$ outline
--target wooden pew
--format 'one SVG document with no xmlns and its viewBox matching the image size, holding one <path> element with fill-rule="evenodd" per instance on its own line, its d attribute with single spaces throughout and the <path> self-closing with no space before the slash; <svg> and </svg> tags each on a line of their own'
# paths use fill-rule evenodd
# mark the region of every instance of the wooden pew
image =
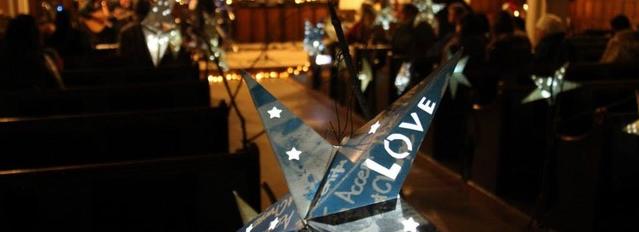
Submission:
<svg viewBox="0 0 639 232">
<path fill-rule="evenodd" d="M 32 90 L 4 93 L 0 93 L 0 116 L 7 117 L 41 116 L 52 115 L 82 114 L 164 109 L 187 107 L 205 107 L 210 106 L 210 89 L 207 81 L 171 81 L 171 82 L 136 84 L 121 86 L 107 86 L 72 88 L 64 90 Z"/>
<path fill-rule="evenodd" d="M 568 39 L 568 42 L 573 46 L 575 54 L 574 53 L 575 62 L 598 62 L 601 58 L 606 48 L 609 38 L 604 35 L 579 35 Z"/>
<path fill-rule="evenodd" d="M 639 188 L 636 183 L 639 173 L 636 167 L 639 163 L 639 137 L 622 132 L 623 127 L 639 118 L 635 109 L 634 114 L 622 113 L 601 113 L 600 118 L 588 132 L 578 136 L 563 136 L 559 138 L 556 160 L 556 167 L 552 174 L 556 177 L 553 208 L 547 216 L 547 224 L 559 231 L 631 231 L 635 228 L 634 219 L 639 213 L 639 201 L 636 197 L 639 192 Z"/>
<path fill-rule="evenodd" d="M 223 105 L 215 108 L 204 107 L 137 112 L 83 115 L 40 117 L 42 118 L 0 118 L 0 146 L 3 150 L 0 160 L 0 169 L 6 169 L 22 167 L 41 167 L 141 159 L 180 156 L 221 152 L 228 153 L 228 108 Z"/>
<path fill-rule="evenodd" d="M 541 189 L 540 180 L 546 155 L 551 150 L 551 168 L 569 170 L 570 162 L 564 163 L 562 167 L 554 167 L 556 159 L 565 160 L 569 156 L 579 156 L 578 151 L 572 149 L 575 153 L 569 152 L 562 147 L 548 148 L 549 140 L 554 140 L 554 144 L 561 144 L 560 137 L 582 137 L 594 130 L 597 109 L 605 107 L 608 112 L 626 111 L 631 107 L 636 113 L 636 104 L 634 98 L 634 90 L 639 89 L 639 80 L 634 75 L 610 77 L 609 65 L 587 66 L 587 71 L 577 69 L 583 65 L 577 64 L 568 70 L 566 79 L 579 83 L 581 87 L 561 94 L 557 103 L 558 113 L 553 116 L 549 115 L 550 106 L 543 100 L 522 105 L 520 101 L 536 88 L 532 85 L 524 86 L 518 85 L 500 86 L 497 108 L 497 114 L 491 109 L 492 115 L 498 115 L 499 119 L 493 126 L 499 128 L 497 139 L 486 142 L 477 143 L 477 150 L 489 150 L 484 147 L 499 144 L 499 156 L 495 161 L 497 168 L 496 180 L 494 182 L 496 194 L 513 204 L 518 205 L 526 211 L 532 210 L 538 193 Z M 482 138 L 490 135 L 492 130 L 483 129 L 477 137 Z M 556 124 L 556 133 L 549 135 L 552 123 Z M 492 155 L 477 153 L 475 159 L 479 156 L 488 157 Z M 601 141 L 591 141 L 587 143 L 601 143 Z M 484 164 L 476 167 L 481 168 L 489 165 Z M 583 165 L 591 161 L 580 161 Z M 557 177 L 553 177 L 551 181 L 557 181 Z M 575 170 L 582 167 L 572 166 Z M 483 180 L 491 185 L 492 181 Z M 483 118 L 492 118 L 492 116 L 483 116 Z M 485 127 L 491 124 L 480 124 Z M 553 122 L 547 122 L 552 117 Z M 593 157 L 583 155 L 579 157 Z M 597 175 L 591 173 L 587 175 Z"/>
<path fill-rule="evenodd" d="M 473 147 L 472 181 L 477 184 L 516 205 L 522 206 L 523 210 L 529 210 L 534 202 L 539 189 L 539 178 L 547 148 L 548 113 L 549 108 L 546 101 L 539 101 L 521 105 L 522 100 L 536 88 L 531 80 L 527 83 L 509 82 L 504 81 L 499 86 L 497 103 L 479 107 L 472 112 L 473 125 L 470 132 L 474 140 Z M 596 109 L 617 102 L 613 110 L 625 110 L 636 106 L 633 99 L 633 91 L 639 88 L 639 79 L 635 67 L 624 65 L 584 63 L 570 64 L 565 78 L 583 85 L 578 89 L 562 93 L 559 98 L 558 133 L 569 136 L 581 135 L 592 129 L 593 113 Z"/>
<path fill-rule="evenodd" d="M 4 231 L 105 231 L 234 231 L 242 226 L 241 221 L 232 192 L 235 190 L 249 202 L 259 202 L 259 152 L 255 146 L 250 149 L 236 154 L 216 154 L 121 162 L 28 169 L 6 169 L 0 171 L 0 223 Z"/>
<path fill-rule="evenodd" d="M 199 70 L 197 66 L 178 66 L 172 67 L 147 69 L 141 68 L 100 68 L 92 69 L 70 70 L 65 71 L 61 74 L 66 87 L 94 86 L 105 85 L 121 85 L 145 83 L 153 83 L 169 81 L 173 81 L 200 80 Z"/>
</svg>

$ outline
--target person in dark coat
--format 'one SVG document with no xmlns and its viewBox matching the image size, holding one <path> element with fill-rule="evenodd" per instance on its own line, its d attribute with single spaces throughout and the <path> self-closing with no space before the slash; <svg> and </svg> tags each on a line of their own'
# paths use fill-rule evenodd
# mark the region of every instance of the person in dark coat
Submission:
<svg viewBox="0 0 639 232">
<path fill-rule="evenodd" d="M 559 17 L 551 14 L 547 14 L 539 20 L 535 28 L 540 39 L 534 50 L 532 65 L 531 70 L 533 74 L 541 76 L 549 76 L 551 75 L 568 61 L 572 60 L 573 54 L 572 48 L 566 40 L 565 26 Z"/>
<path fill-rule="evenodd" d="M 435 40 L 435 36 L 433 28 L 426 22 L 421 22 L 415 21 L 419 12 L 418 8 L 412 4 L 405 4 L 402 9 L 400 23 L 393 36 L 391 44 L 394 58 L 394 63 L 400 64 L 404 62 L 412 62 L 412 77 L 409 85 L 407 89 L 416 84 L 428 75 L 432 70 L 432 60 L 428 59 L 427 55 L 429 50 L 434 46 Z M 395 73 L 399 70 L 399 65 L 393 65 Z"/>
<path fill-rule="evenodd" d="M 0 90 L 5 91 L 11 91 L 27 89 L 37 89 L 64 88 L 57 64 L 55 56 L 51 53 L 46 52 L 43 46 L 41 37 L 34 17 L 29 15 L 19 15 L 9 22 L 4 40 L 0 48 L 0 86 Z"/>
<path fill-rule="evenodd" d="M 64 10 L 56 13 L 55 24 L 56 24 L 56 28 L 53 34 L 46 41 L 47 46 L 54 49 L 60 56 L 63 59 L 65 68 L 72 68 L 84 65 L 92 49 L 91 45 L 90 36 L 84 31 L 73 28 L 72 24 L 71 17 L 68 11 Z"/>
</svg>

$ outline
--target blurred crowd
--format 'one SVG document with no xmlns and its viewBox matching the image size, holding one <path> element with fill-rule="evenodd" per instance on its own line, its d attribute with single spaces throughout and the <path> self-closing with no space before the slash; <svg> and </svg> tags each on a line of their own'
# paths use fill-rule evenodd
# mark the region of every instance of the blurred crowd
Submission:
<svg viewBox="0 0 639 232">
<path fill-rule="evenodd" d="M 537 41 L 531 41 L 527 33 L 525 19 L 508 11 L 503 11 L 491 16 L 491 21 L 486 14 L 476 12 L 464 1 L 452 1 L 437 12 L 432 12 L 433 21 L 421 20 L 420 15 L 425 11 L 412 4 L 402 4 L 400 9 L 384 10 L 392 7 L 389 1 L 378 0 L 363 3 L 359 12 L 359 19 L 346 34 L 350 44 L 361 44 L 367 46 L 384 44 L 390 46 L 394 61 L 399 62 L 411 62 L 415 64 L 413 70 L 416 77 L 423 77 L 432 71 L 432 67 L 446 60 L 459 50 L 469 59 L 464 72 L 474 87 L 476 98 L 480 103 L 490 101 L 495 95 L 497 82 L 530 83 L 530 75 L 549 76 L 566 63 L 575 61 L 575 47 L 570 40 L 573 35 L 567 29 L 567 22 L 554 14 L 546 14 L 534 23 Z M 600 59 L 600 63 L 618 63 L 631 64 L 639 61 L 639 36 L 626 16 L 619 15 L 610 21 L 610 29 L 612 34 L 604 53 Z M 379 22 L 386 18 L 396 18 L 388 25 Z"/>
<path fill-rule="evenodd" d="M 219 14 L 213 1 L 195 1 L 190 5 L 178 5 L 175 1 L 163 0 L 120 0 L 116 1 L 98 0 L 73 1 L 74 5 L 69 10 L 62 5 L 50 5 L 44 0 L 38 11 L 29 15 L 18 15 L 13 18 L 5 18 L 0 35 L 0 90 L 16 90 L 33 88 L 42 89 L 52 88 L 57 89 L 65 89 L 62 71 L 67 70 L 93 68 L 156 68 L 169 66 L 190 65 L 195 58 L 191 55 L 197 53 L 202 57 L 208 57 L 205 52 L 213 50 L 203 44 L 210 42 L 219 45 L 216 25 L 210 26 L 205 24 L 218 21 L 215 14 Z M 105 57 L 112 58 L 117 56 L 117 62 L 96 62 Z"/>
</svg>

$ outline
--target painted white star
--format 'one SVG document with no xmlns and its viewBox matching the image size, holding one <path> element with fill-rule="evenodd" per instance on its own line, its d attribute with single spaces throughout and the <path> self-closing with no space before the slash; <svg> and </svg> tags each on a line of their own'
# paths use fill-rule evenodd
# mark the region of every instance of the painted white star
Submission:
<svg viewBox="0 0 639 232">
<path fill-rule="evenodd" d="M 302 152 L 298 150 L 294 147 L 291 150 L 286 152 L 287 155 L 289 160 L 298 160 L 301 158 L 299 157 Z"/>
<path fill-rule="evenodd" d="M 400 223 L 402 223 L 404 228 L 403 228 L 405 232 L 416 232 L 418 231 L 417 228 L 419 225 L 413 218 L 413 217 L 408 218 L 410 219 L 405 219 Z"/>
<path fill-rule="evenodd" d="M 245 232 L 251 232 L 253 228 L 253 227 L 252 223 L 251 225 L 248 225 L 250 226 L 246 228 Z"/>
<path fill-rule="evenodd" d="M 269 114 L 270 119 L 276 118 L 280 118 L 280 113 L 281 115 L 282 110 L 278 109 L 277 107 L 273 106 L 274 107 L 270 110 L 266 112 Z"/>
<path fill-rule="evenodd" d="M 279 218 L 277 217 L 272 221 L 270 222 L 268 230 L 270 231 L 274 230 L 277 226 L 279 222 Z"/>
<path fill-rule="evenodd" d="M 372 125 L 371 126 L 369 131 L 368 134 L 372 134 L 376 133 L 376 132 L 379 128 L 381 126 L 378 120 L 377 122 L 376 122 Z"/>
</svg>

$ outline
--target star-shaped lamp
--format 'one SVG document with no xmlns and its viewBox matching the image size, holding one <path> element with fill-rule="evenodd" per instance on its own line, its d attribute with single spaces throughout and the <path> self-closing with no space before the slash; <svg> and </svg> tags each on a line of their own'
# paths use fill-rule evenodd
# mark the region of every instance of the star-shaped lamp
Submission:
<svg viewBox="0 0 639 232">
<path fill-rule="evenodd" d="M 309 21 L 305 21 L 304 34 L 304 38 L 303 43 L 305 51 L 310 55 L 308 56 L 314 56 L 323 52 L 326 46 L 323 44 L 324 30 L 325 27 L 323 23 L 318 23 L 314 27 Z"/>
<path fill-rule="evenodd" d="M 405 91 L 409 84 L 411 79 L 411 74 L 410 69 L 411 71 L 411 63 L 407 62 L 404 62 L 400 68 L 396 77 L 394 84 L 397 90 L 397 94 L 400 95 Z"/>
<path fill-rule="evenodd" d="M 422 143 L 448 84 L 448 80 L 461 56 L 459 53 L 447 63 L 441 66 L 427 78 L 402 96 L 388 109 L 382 112 L 337 146 L 332 145 L 290 112 L 284 105 L 269 93 L 245 71 L 243 76 L 261 118 L 275 155 L 284 174 L 290 193 L 263 212 L 239 231 L 343 231 L 381 231 L 388 232 L 419 231 L 432 226 L 403 200 L 399 196 L 403 183 Z M 275 108 L 282 110 L 281 118 L 274 119 L 269 117 L 268 111 Z M 299 159 L 293 159 L 300 154 Z"/>
<path fill-rule="evenodd" d="M 465 68 L 469 58 L 470 57 L 466 56 L 459 60 L 459 61 L 455 67 L 450 79 L 449 87 L 452 98 L 455 98 L 457 90 L 458 85 L 460 84 L 471 88 L 471 84 L 466 77 L 464 73 Z"/>
<path fill-rule="evenodd" d="M 169 0 L 154 0 L 149 13 L 141 23 L 143 27 L 143 31 L 151 59 L 156 68 L 168 50 L 175 55 L 178 53 L 181 47 L 182 39 L 180 32 L 176 27 L 172 14 L 172 9 L 175 1 Z"/>
<path fill-rule="evenodd" d="M 360 73 L 358 74 L 358 78 L 360 81 L 360 91 L 365 92 L 369 84 L 372 80 L 373 76 L 371 65 L 369 63 L 366 59 L 362 59 L 362 69 Z"/>
<path fill-rule="evenodd" d="M 624 132 L 629 133 L 627 134 L 638 135 L 639 137 L 639 120 L 636 121 L 624 127 Z M 639 112 L 639 90 L 635 92 L 637 104 L 637 108 Z"/>
<path fill-rule="evenodd" d="M 418 8 L 419 12 L 419 13 L 415 21 L 415 25 L 417 25 L 422 22 L 426 22 L 430 24 L 431 26 L 435 27 L 437 22 L 436 23 L 435 15 L 440 11 L 446 7 L 446 4 L 443 4 L 433 3 L 433 0 L 413 0 L 412 3 Z"/>
<path fill-rule="evenodd" d="M 524 99 L 522 100 L 522 104 L 528 103 L 539 100 L 546 99 L 548 100 L 549 104 L 554 104 L 558 94 L 578 88 L 579 84 L 564 79 L 568 65 L 569 64 L 565 64 L 556 71 L 553 76 L 547 77 L 538 77 L 533 74 L 532 79 L 537 87 L 537 88 Z"/>
</svg>

